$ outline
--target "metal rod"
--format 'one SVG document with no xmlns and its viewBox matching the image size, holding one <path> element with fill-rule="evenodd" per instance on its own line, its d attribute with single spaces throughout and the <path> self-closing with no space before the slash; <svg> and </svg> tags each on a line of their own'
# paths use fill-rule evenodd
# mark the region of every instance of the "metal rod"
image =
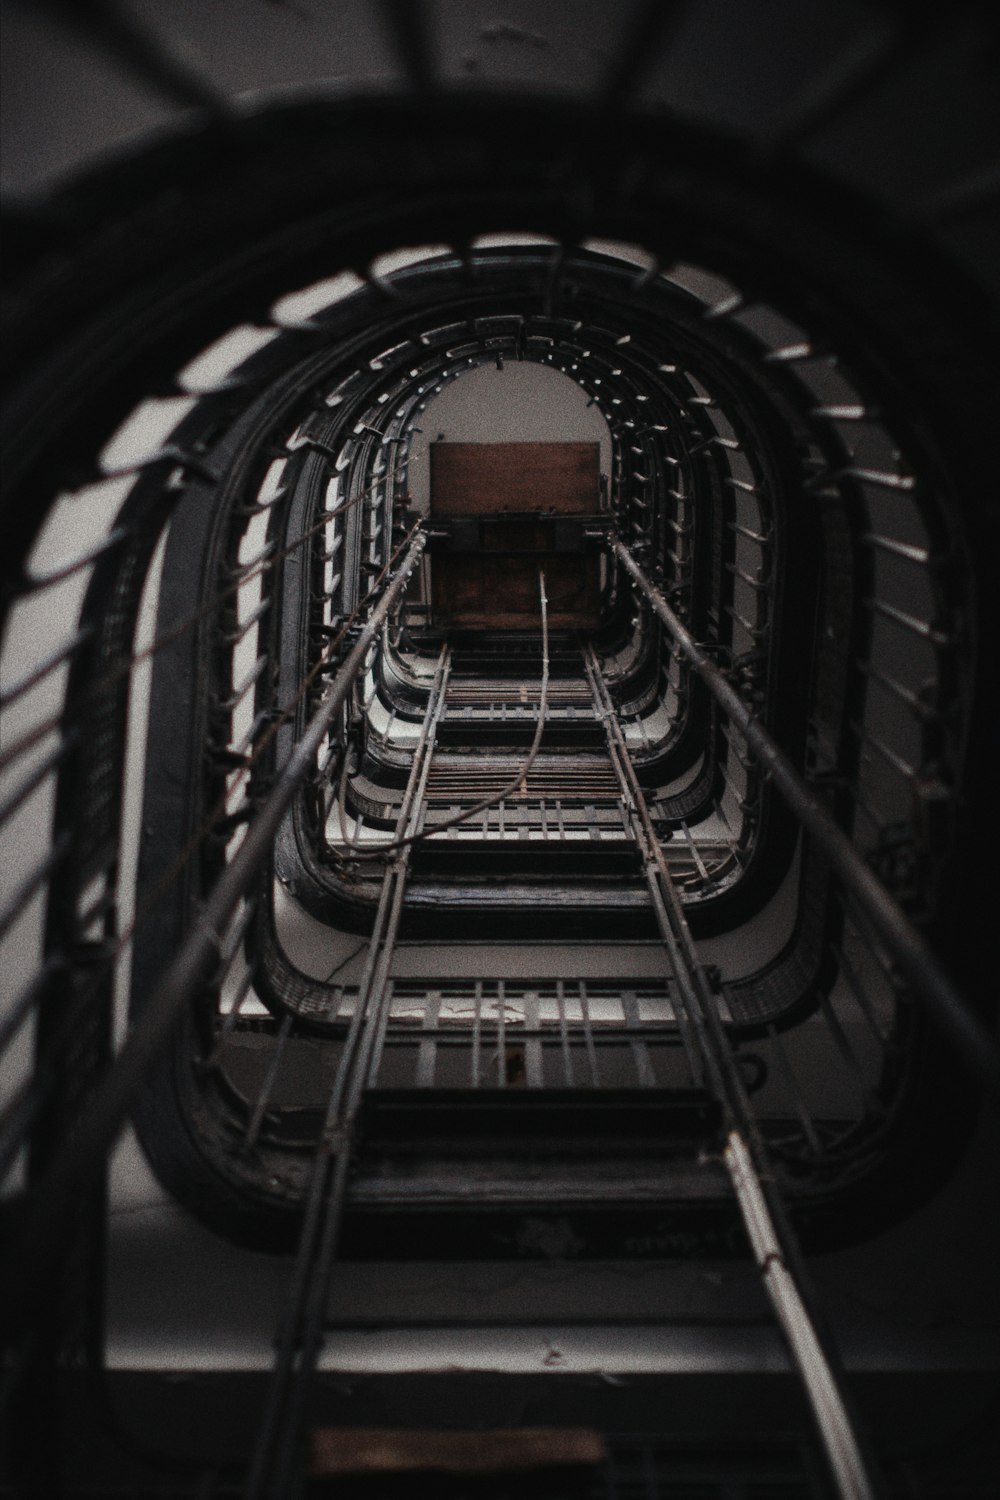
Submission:
<svg viewBox="0 0 1000 1500">
<path fill-rule="evenodd" d="M 835 1379 L 787 1263 L 746 1143 L 735 1129 L 728 1134 L 724 1158 L 762 1280 L 809 1398 L 840 1500 L 874 1500 L 874 1492 Z"/>
<path fill-rule="evenodd" d="M 243 1147 L 249 1149 L 255 1146 L 264 1119 L 283 1059 L 293 1022 L 293 1016 L 289 1013 L 283 1020 L 274 1042 L 267 1070 L 245 1132 Z"/>
<path fill-rule="evenodd" d="M 817 133 L 832 123 L 864 97 L 905 55 L 908 36 L 898 25 L 887 19 L 881 19 L 863 29 L 812 78 L 807 80 L 798 98 L 793 100 L 784 118 L 765 146 L 768 151 L 787 151 L 799 148 Z"/>
<path fill-rule="evenodd" d="M 720 1100 L 730 1100 L 723 1068 L 707 1034 L 706 1016 L 715 1010 L 715 1002 L 668 868 L 662 848 L 651 821 L 645 797 L 635 773 L 619 721 L 601 674 L 594 648 L 589 646 L 585 660 L 594 698 L 595 712 L 604 724 L 611 761 L 618 776 L 633 825 L 633 837 L 642 857 L 652 903 L 677 989 L 675 1009 L 681 1034 L 690 1046 L 689 1060 L 694 1077 L 698 1074 L 698 1053 L 703 1061 L 707 1081 Z"/>
<path fill-rule="evenodd" d="M 0 1020 L 0 1056 L 4 1052 L 12 1039 L 35 1009 L 46 989 L 56 976 L 65 972 L 69 962 L 65 954 L 59 953 L 48 956 L 42 967 L 9 1007 Z"/>
<path fill-rule="evenodd" d="M 791 1266 L 798 1282 L 808 1291 L 808 1280 L 775 1178 L 766 1143 L 751 1108 L 746 1086 L 720 1015 L 718 997 L 714 994 L 652 824 L 646 800 L 627 751 L 621 727 L 600 672 L 596 653 L 591 645 L 585 657 L 596 709 L 605 725 L 609 751 L 631 811 L 636 844 L 642 854 L 654 908 L 676 986 L 675 1009 L 683 1037 L 685 1015 L 704 1066 L 704 1082 L 721 1105 L 728 1130 L 751 1145 L 744 1147 L 748 1169 L 765 1209 L 771 1241 L 779 1251 L 787 1280 L 823 1366 L 825 1387 L 832 1387 L 839 1409 L 847 1413 L 832 1372 L 835 1351 L 826 1356 L 806 1310 L 807 1300 L 792 1278 Z M 862 1500 L 869 1491 L 847 1489 L 841 1495 Z M 807 1381 L 807 1391 L 815 1406 L 820 1396 Z M 825 1418 L 817 1405 L 816 1420 L 822 1432 Z M 793 1357 L 798 1357 L 789 1333 Z"/>
<path fill-rule="evenodd" d="M 152 27 L 121 0 L 90 0 L 86 6 L 76 6 L 64 0 L 42 0 L 40 7 L 49 18 L 98 49 L 134 83 L 176 106 L 203 110 L 216 117 L 226 117 L 232 112 L 226 95 L 183 55 L 164 39 L 163 32 Z"/>
<path fill-rule="evenodd" d="M 403 838 L 396 838 L 387 844 L 373 847 L 369 852 L 383 856 L 458 826 L 489 810 L 507 798 L 516 796 L 525 786 L 539 751 L 546 721 L 549 678 L 548 616 L 544 574 L 539 572 L 539 587 L 542 640 L 542 671 L 538 715 L 534 736 L 527 755 L 515 777 L 497 791 L 471 807 L 448 819 L 433 824 L 428 828 L 412 831 Z"/>
<path fill-rule="evenodd" d="M 822 1147 L 795 1073 L 776 1027 L 768 1022 L 767 1034 L 782 1077 L 810 1148 L 819 1156 L 822 1151 Z"/>
<path fill-rule="evenodd" d="M 592 1085 L 596 1088 L 600 1086 L 600 1081 L 597 1054 L 595 1046 L 587 989 L 585 980 L 579 980 L 578 985 L 578 995 L 583 1025 L 583 1034 L 588 1065 Z"/>
<path fill-rule="evenodd" d="M 506 1068 L 506 988 L 504 979 L 499 979 L 497 987 L 497 1050 L 496 1054 L 497 1070 L 496 1087 L 505 1088 L 507 1083 Z"/>
<path fill-rule="evenodd" d="M 0 710 L 6 709 L 60 666 L 67 665 L 76 653 L 93 636 L 93 626 L 85 625 L 68 641 L 61 645 L 31 668 L 28 672 L 0 694 Z"/>
<path fill-rule="evenodd" d="M 265 863 L 283 819 L 310 770 L 330 725 L 350 690 L 370 644 L 399 597 L 426 544 L 422 535 L 416 537 L 285 765 L 238 850 L 209 895 L 198 920 L 125 1043 L 112 1070 L 94 1095 L 39 1188 L 24 1230 L 22 1243 L 26 1256 L 52 1255 L 62 1239 L 62 1227 L 86 1198 L 81 1186 L 96 1173 L 124 1121 L 146 1074 L 169 1039 L 184 1010 L 218 960 L 222 936 L 239 902 Z"/>
<path fill-rule="evenodd" d="M 59 764 L 76 745 L 80 737 L 80 730 L 74 726 L 59 742 L 54 748 L 38 761 L 10 795 L 0 803 L 0 825 L 4 824 L 33 794 L 47 777 L 57 768 Z M 28 735 L 13 748 L 15 753 L 20 754 L 53 730 L 47 725 L 43 725 Z"/>
<path fill-rule="evenodd" d="M 124 528 L 119 527 L 108 533 L 105 537 L 88 548 L 84 552 L 46 572 L 33 573 L 26 576 L 18 593 L 28 594 L 37 592 L 64 581 L 91 564 L 129 539 L 130 533 Z"/>
<path fill-rule="evenodd" d="M 330 1096 L 315 1158 L 290 1293 L 276 1344 L 275 1364 L 248 1485 L 250 1497 L 285 1496 L 302 1414 L 306 1382 L 313 1371 L 322 1341 L 323 1317 L 338 1244 L 357 1112 L 365 1089 L 371 1085 L 391 1005 L 392 987 L 388 980 L 405 893 L 410 849 L 408 844 L 386 868 L 368 954 L 341 1060 Z M 445 697 L 450 658 L 447 646 L 443 647 L 396 829 L 402 834 L 419 825 L 433 744 Z"/>
<path fill-rule="evenodd" d="M 471 1087 L 476 1088 L 480 1087 L 481 1081 L 481 1064 L 480 1060 L 481 1046 L 483 991 L 483 980 L 476 980 L 474 996 L 474 1012 L 471 1047 Z"/>
<path fill-rule="evenodd" d="M 567 1086 L 572 1086 L 574 1079 L 566 1012 L 564 980 L 559 979 L 556 983 L 556 993 L 561 1049 L 563 1060 L 565 1082 Z"/>
<path fill-rule="evenodd" d="M 0 941 L 20 916 L 36 893 L 49 879 L 53 872 L 71 852 L 72 838 L 70 831 L 66 828 L 57 838 L 47 854 L 15 890 L 7 905 L 0 913 Z"/>
<path fill-rule="evenodd" d="M 794 815 L 817 843 L 879 937 L 884 941 L 910 984 L 947 1031 L 958 1052 L 994 1103 L 1000 1108 L 1000 1056 L 991 1037 L 939 963 L 931 949 L 851 841 L 704 650 L 696 642 L 621 541 L 613 541 L 613 551 L 723 711 L 739 729 Z"/>
<path fill-rule="evenodd" d="M 689 8 L 690 0 L 646 0 L 633 14 L 621 45 L 608 68 L 602 91 L 604 107 L 610 111 L 625 107 L 652 66 L 664 57 L 675 33 Z"/>
<path fill-rule="evenodd" d="M 381 0 L 380 8 L 406 78 L 414 93 L 425 94 L 435 87 L 437 73 L 435 59 L 429 31 L 427 8 L 416 0 Z"/>
</svg>

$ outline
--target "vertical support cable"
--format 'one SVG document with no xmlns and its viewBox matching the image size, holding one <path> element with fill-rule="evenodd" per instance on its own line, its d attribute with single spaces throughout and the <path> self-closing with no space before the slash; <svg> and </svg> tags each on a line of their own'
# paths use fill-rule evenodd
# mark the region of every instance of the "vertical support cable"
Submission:
<svg viewBox="0 0 1000 1500">
<path fill-rule="evenodd" d="M 841 1500 L 873 1500 L 874 1493 L 841 1395 L 785 1257 L 746 1143 L 735 1129 L 728 1134 L 724 1157 L 750 1243 L 767 1293 L 808 1396 Z"/>
<path fill-rule="evenodd" d="M 35 1196 L 19 1247 L 26 1266 L 37 1272 L 36 1283 L 43 1285 L 42 1267 L 57 1256 L 63 1233 L 86 1194 L 81 1190 L 100 1170 L 106 1154 L 125 1121 L 133 1101 L 155 1059 L 167 1045 L 181 1016 L 219 959 L 221 940 L 238 904 L 257 877 L 270 852 L 281 822 L 313 767 L 330 726 L 352 686 L 370 644 L 402 592 L 425 546 L 425 537 L 417 535 L 398 568 L 251 824 L 239 849 L 211 891 L 192 930 L 149 1001 L 119 1055 L 114 1068 L 95 1091 L 68 1142 L 61 1149 Z M 31 1319 L 31 1306 L 24 1299 L 17 1308 L 19 1318 Z"/>
<path fill-rule="evenodd" d="M 729 1039 L 719 1017 L 718 1006 L 663 854 L 594 650 L 590 646 L 584 660 L 597 714 L 604 724 L 610 754 L 632 822 L 632 833 L 646 870 L 653 905 L 676 987 L 676 1012 L 695 1078 L 700 1075 L 721 1106 L 729 1129 L 724 1156 L 747 1233 L 793 1361 L 800 1373 L 840 1500 L 872 1500 L 873 1494 L 835 1375 L 796 1279 L 803 1276 L 802 1268 L 790 1269 L 797 1259 L 796 1246 L 771 1169 L 766 1144 L 756 1122 Z"/>
<path fill-rule="evenodd" d="M 886 945 L 906 980 L 947 1032 L 958 1053 L 996 1106 L 1000 1106 L 1000 1055 L 987 1030 L 963 998 L 909 918 L 817 796 L 703 648 L 698 645 L 623 543 L 614 541 L 612 550 L 728 719 L 738 728 L 750 750 L 759 757 L 762 768 L 804 830 L 815 840 L 870 927 Z"/>
<path fill-rule="evenodd" d="M 386 867 L 366 963 L 315 1156 L 296 1261 L 282 1323 L 278 1331 L 272 1379 L 246 1491 L 251 1500 L 284 1500 L 293 1490 L 307 1385 L 321 1348 L 328 1295 L 338 1247 L 358 1112 L 366 1089 L 372 1085 L 393 992 L 389 976 L 403 904 L 412 843 L 410 836 L 421 823 L 435 733 L 444 707 L 450 663 L 449 649 L 443 646 L 397 823 L 398 849 Z"/>
</svg>

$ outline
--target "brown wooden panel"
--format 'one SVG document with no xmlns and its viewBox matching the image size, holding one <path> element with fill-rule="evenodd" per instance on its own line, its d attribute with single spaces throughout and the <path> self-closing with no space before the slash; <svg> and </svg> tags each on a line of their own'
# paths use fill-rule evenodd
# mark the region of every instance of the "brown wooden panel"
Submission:
<svg viewBox="0 0 1000 1500">
<path fill-rule="evenodd" d="M 481 513 L 523 512 L 545 510 L 567 513 L 587 513 L 599 510 L 600 482 L 600 448 L 598 443 L 441 443 L 430 444 L 431 513 L 442 516 Z"/>
<path fill-rule="evenodd" d="M 529 557 L 487 553 L 483 554 L 442 554 L 432 558 L 433 610 L 436 624 L 468 629 L 538 629 L 540 625 L 538 574 L 540 567 L 545 574 L 549 624 L 554 628 L 594 629 L 600 621 L 599 559 L 590 554 L 554 554 Z"/>
<path fill-rule="evenodd" d="M 512 1474 L 572 1468 L 592 1469 L 607 1460 L 607 1452 L 602 1436 L 589 1428 L 525 1428 L 459 1430 L 314 1428 L 310 1435 L 310 1474 L 319 1478 L 358 1475 L 400 1475 L 421 1472 L 463 1475 Z"/>
</svg>

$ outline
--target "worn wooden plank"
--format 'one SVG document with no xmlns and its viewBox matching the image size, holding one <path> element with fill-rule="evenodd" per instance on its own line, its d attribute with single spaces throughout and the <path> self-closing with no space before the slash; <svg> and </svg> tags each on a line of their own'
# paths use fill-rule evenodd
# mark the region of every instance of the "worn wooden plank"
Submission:
<svg viewBox="0 0 1000 1500">
<path fill-rule="evenodd" d="M 598 512 L 600 500 L 600 445 L 592 443 L 524 443 L 484 444 L 440 443 L 431 445 L 431 517 L 478 516 L 491 519 L 480 528 L 479 550 L 442 552 L 432 559 L 433 614 L 438 624 L 466 629 L 537 629 L 540 621 L 538 571 L 545 570 L 550 624 L 555 628 L 592 629 L 598 624 L 600 607 L 599 566 L 595 553 L 556 551 L 555 522 L 540 513 L 589 515 Z"/>
<path fill-rule="evenodd" d="M 598 443 L 442 443 L 430 444 L 431 514 L 441 516 L 541 511 L 545 510 L 567 514 L 596 512 L 599 508 L 600 486 L 600 448 Z"/>
<path fill-rule="evenodd" d="M 320 1428 L 311 1432 L 311 1472 L 314 1477 L 370 1473 L 402 1473 L 418 1471 L 439 1471 L 461 1474 L 510 1473 L 557 1467 L 596 1466 L 605 1461 L 607 1454 L 603 1438 L 597 1431 L 581 1428 L 530 1428 L 463 1431 L 439 1430 Z"/>
</svg>

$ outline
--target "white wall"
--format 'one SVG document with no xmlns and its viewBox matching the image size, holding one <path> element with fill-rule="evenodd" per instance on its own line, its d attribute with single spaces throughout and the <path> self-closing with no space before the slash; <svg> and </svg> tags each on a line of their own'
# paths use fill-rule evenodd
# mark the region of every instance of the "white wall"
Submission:
<svg viewBox="0 0 1000 1500">
<path fill-rule="evenodd" d="M 611 441 L 606 422 L 595 406 L 588 406 L 589 396 L 569 377 L 543 364 L 505 361 L 501 372 L 493 365 L 468 368 L 456 379 L 451 379 L 420 415 L 411 449 L 410 491 L 420 509 L 429 503 L 429 444 L 442 435 L 447 442 L 514 442 L 587 441 L 601 444 L 601 473 L 610 473 Z"/>
</svg>

